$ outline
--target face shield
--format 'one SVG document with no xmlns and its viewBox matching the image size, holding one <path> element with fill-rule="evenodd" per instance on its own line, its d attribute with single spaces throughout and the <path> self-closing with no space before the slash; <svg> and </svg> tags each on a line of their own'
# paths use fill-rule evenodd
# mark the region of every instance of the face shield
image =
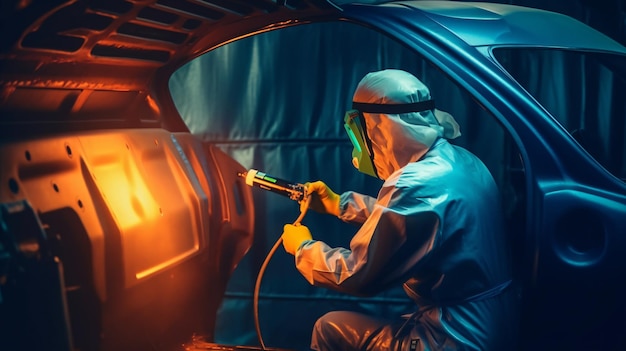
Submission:
<svg viewBox="0 0 626 351">
<path fill-rule="evenodd" d="M 364 113 L 391 114 L 400 114 L 427 111 L 435 108 L 434 100 L 427 100 L 414 103 L 400 104 L 386 104 L 364 103 L 353 102 L 353 109 L 346 112 L 344 119 L 344 127 L 353 146 L 352 157 L 352 163 L 360 172 L 374 177 L 379 178 L 374 162 L 374 154 L 372 148 L 371 141 L 368 136 L 366 122 Z"/>
<path fill-rule="evenodd" d="M 357 110 L 351 110 L 346 113 L 344 119 L 344 126 L 351 142 L 353 146 L 352 157 L 352 163 L 360 172 L 374 177 L 378 177 L 373 162 L 373 152 L 371 149 L 371 143 L 367 137 L 365 122 L 362 114 Z"/>
</svg>

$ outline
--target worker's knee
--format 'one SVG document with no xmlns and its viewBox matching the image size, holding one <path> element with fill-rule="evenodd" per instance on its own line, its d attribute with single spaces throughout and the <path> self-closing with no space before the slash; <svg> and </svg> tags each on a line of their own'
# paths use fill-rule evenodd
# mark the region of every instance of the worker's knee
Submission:
<svg viewBox="0 0 626 351">
<path fill-rule="evenodd" d="M 372 340 L 373 333 L 377 333 L 381 337 L 385 336 L 379 332 L 389 330 L 389 328 L 383 328 L 388 324 L 384 321 L 361 313 L 350 311 L 333 311 L 327 313 L 319 318 L 314 325 L 311 345 L 313 350 L 358 350 L 366 348 L 368 343 Z"/>
<path fill-rule="evenodd" d="M 319 318 L 317 320 L 313 328 L 311 342 L 311 348 L 314 350 L 332 350 L 336 347 L 336 343 L 342 339 L 338 333 L 340 334 L 341 316 L 341 311 L 333 311 L 327 313 Z"/>
<path fill-rule="evenodd" d="M 342 313 L 341 311 L 331 311 L 322 316 L 318 318 L 314 326 L 313 330 L 314 338 L 316 334 L 317 335 L 325 335 L 332 332 L 337 330 L 338 324 L 337 322 L 341 321 L 341 317 Z"/>
</svg>

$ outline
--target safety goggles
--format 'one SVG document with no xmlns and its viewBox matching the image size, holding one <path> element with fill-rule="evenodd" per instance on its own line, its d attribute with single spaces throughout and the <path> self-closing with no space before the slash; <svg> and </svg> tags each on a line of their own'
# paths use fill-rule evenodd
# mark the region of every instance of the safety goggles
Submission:
<svg viewBox="0 0 626 351">
<path fill-rule="evenodd" d="M 373 152 L 371 147 L 371 143 L 366 132 L 365 121 L 361 113 L 357 110 L 352 109 L 346 112 L 344 119 L 344 127 L 353 146 L 352 156 L 354 166 L 361 172 L 370 175 L 374 177 L 378 177 L 373 161 Z"/>
<path fill-rule="evenodd" d="M 426 111 L 435 109 L 434 99 L 419 102 L 404 104 L 381 104 L 361 103 L 353 102 L 352 110 L 347 111 L 344 117 L 344 127 L 353 146 L 352 156 L 354 166 L 362 173 L 378 178 L 377 171 L 373 161 L 374 157 L 371 142 L 368 136 L 365 122 L 364 113 L 400 114 Z"/>
</svg>

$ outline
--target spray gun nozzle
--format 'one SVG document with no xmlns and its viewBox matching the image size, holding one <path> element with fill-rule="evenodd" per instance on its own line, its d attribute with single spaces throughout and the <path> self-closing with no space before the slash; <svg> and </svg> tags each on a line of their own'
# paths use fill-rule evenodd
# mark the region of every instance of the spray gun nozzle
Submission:
<svg viewBox="0 0 626 351">
<path fill-rule="evenodd" d="M 304 185 L 296 183 L 292 183 L 282 179 L 268 175 L 255 169 L 251 169 L 246 172 L 238 172 L 237 175 L 246 179 L 246 184 L 253 187 L 257 187 L 272 192 L 288 197 L 292 200 L 299 201 L 303 200 L 305 196 L 305 189 Z"/>
</svg>

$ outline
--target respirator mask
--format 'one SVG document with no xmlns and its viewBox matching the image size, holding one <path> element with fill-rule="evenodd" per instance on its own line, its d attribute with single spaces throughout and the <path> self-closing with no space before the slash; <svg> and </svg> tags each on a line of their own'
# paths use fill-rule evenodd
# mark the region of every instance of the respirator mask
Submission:
<svg viewBox="0 0 626 351">
<path fill-rule="evenodd" d="M 386 104 L 364 103 L 353 102 L 352 106 L 352 110 L 347 111 L 344 117 L 344 127 L 353 146 L 352 157 L 352 163 L 360 172 L 374 177 L 379 178 L 374 163 L 374 156 L 370 139 L 368 136 L 366 122 L 363 113 L 392 114 L 400 114 L 420 112 L 430 110 L 434 110 L 435 106 L 434 100 L 426 100 L 414 103 L 398 104 Z"/>
</svg>

